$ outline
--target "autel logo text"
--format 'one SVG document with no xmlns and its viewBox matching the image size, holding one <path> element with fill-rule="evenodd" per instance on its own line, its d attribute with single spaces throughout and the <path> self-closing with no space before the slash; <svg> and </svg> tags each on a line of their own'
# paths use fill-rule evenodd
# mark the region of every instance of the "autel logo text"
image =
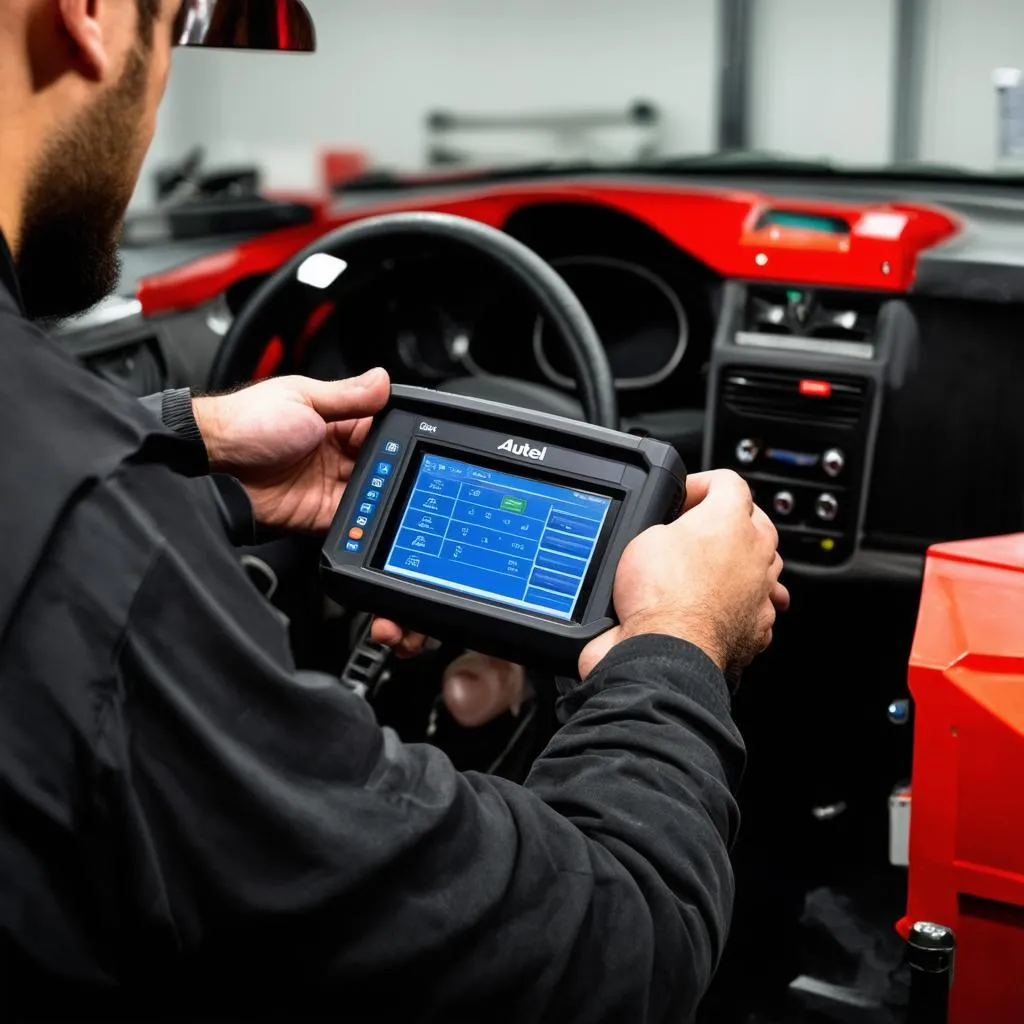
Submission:
<svg viewBox="0 0 1024 1024">
<path fill-rule="evenodd" d="M 498 451 L 503 451 L 535 461 L 544 461 L 548 451 L 547 447 L 537 449 L 524 442 L 517 444 L 513 439 L 509 439 L 498 447 Z"/>
</svg>

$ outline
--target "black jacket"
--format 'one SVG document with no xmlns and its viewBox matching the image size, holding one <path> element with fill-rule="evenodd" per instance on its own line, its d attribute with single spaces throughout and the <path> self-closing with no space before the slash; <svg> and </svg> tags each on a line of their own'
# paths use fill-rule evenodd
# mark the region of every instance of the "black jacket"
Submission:
<svg viewBox="0 0 1024 1024">
<path fill-rule="evenodd" d="M 722 675 L 695 647 L 655 636 L 623 643 L 561 706 L 563 725 L 522 788 L 492 777 L 459 774 L 438 749 L 405 745 L 375 722 L 370 708 L 331 679 L 295 671 L 281 620 L 251 587 L 231 553 L 196 444 L 165 429 L 158 417 L 83 370 L 22 318 L 6 248 L 0 250 L 0 539 L 0 1016 L 59 1019 L 349 1020 L 679 1021 L 692 1013 L 722 949 L 733 897 L 727 846 L 738 825 L 732 791 L 743 761 Z"/>
</svg>

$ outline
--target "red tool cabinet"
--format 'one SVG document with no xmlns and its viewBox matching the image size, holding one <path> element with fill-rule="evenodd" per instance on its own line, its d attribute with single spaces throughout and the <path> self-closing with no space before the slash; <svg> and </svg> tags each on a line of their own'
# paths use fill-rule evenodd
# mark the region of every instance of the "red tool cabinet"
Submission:
<svg viewBox="0 0 1024 1024">
<path fill-rule="evenodd" d="M 915 702 L 915 722 L 908 907 L 904 932 L 909 921 L 935 921 L 953 928 L 959 941 L 951 1006 L 951 1024 L 1022 1024 L 1024 1020 L 1024 534 L 936 546 L 928 554 L 921 606 L 910 665 L 909 685 Z"/>
</svg>

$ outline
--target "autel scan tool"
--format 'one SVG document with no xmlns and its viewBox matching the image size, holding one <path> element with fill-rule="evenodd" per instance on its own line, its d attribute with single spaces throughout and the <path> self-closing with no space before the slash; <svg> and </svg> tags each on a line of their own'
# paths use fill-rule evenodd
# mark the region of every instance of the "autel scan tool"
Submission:
<svg viewBox="0 0 1024 1024">
<path fill-rule="evenodd" d="M 588 642 L 615 625 L 612 594 L 615 571 L 624 548 L 640 531 L 675 518 L 683 500 L 686 473 L 677 452 L 668 444 L 567 419 L 482 400 L 396 385 L 387 408 L 378 416 L 360 456 L 323 551 L 325 589 L 338 603 L 391 618 L 409 629 L 485 653 L 575 676 L 578 656 Z"/>
</svg>

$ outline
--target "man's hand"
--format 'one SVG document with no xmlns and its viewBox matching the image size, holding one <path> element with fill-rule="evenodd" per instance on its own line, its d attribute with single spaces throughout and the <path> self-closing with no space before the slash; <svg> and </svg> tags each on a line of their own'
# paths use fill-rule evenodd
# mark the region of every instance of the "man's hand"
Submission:
<svg viewBox="0 0 1024 1024">
<path fill-rule="evenodd" d="M 777 610 L 788 608 L 790 594 L 778 581 L 783 565 L 777 550 L 778 533 L 766 514 L 754 505 L 749 488 L 739 476 L 728 470 L 690 476 L 687 481 L 687 505 L 683 515 L 672 525 L 654 527 L 636 538 L 622 555 L 615 578 L 614 601 L 620 625 L 592 642 L 581 655 L 579 669 L 584 679 L 616 644 L 630 637 L 645 634 L 668 634 L 698 645 L 723 670 L 743 667 L 770 644 Z"/>
<path fill-rule="evenodd" d="M 584 649 L 578 668 L 584 679 L 616 644 L 632 636 L 659 633 L 686 639 L 704 650 L 723 670 L 743 667 L 770 644 L 776 614 L 789 606 L 789 593 L 778 580 L 784 564 L 777 551 L 778 533 L 766 514 L 754 505 L 749 489 L 740 477 L 727 470 L 688 476 L 686 505 L 683 516 L 671 525 L 655 527 L 634 540 L 625 551 L 617 569 L 614 600 L 621 625 L 598 638 Z M 424 636 L 407 632 L 394 622 L 378 619 L 373 623 L 372 638 L 397 649 L 401 657 L 412 657 L 423 647 Z M 506 693 L 510 703 L 520 699 L 514 688 Z"/>
<path fill-rule="evenodd" d="M 295 376 L 272 379 L 233 393 L 195 399 L 194 412 L 208 452 L 212 471 L 232 474 L 244 485 L 252 503 L 257 521 L 266 526 L 309 531 L 327 531 L 350 478 L 356 456 L 369 431 L 373 415 L 381 411 L 390 396 L 390 383 L 386 371 L 378 368 L 351 380 L 326 382 Z"/>
</svg>

